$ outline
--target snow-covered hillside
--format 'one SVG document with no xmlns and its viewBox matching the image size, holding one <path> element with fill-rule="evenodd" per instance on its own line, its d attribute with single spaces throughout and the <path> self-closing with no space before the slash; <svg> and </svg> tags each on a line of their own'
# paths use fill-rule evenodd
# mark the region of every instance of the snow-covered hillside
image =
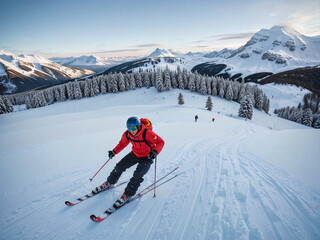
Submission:
<svg viewBox="0 0 320 240">
<path fill-rule="evenodd" d="M 83 68 L 92 70 L 96 72 L 100 72 L 107 69 L 108 68 L 121 63 L 140 58 L 139 56 L 135 56 L 115 57 L 100 57 L 92 55 L 82 55 L 84 56 L 76 57 L 58 57 L 50 58 L 50 60 L 56 63 L 67 66 Z"/>
<path fill-rule="evenodd" d="M 246 120 L 236 117 L 239 104 L 213 96 L 213 113 L 204 109 L 207 96 L 183 90 L 173 90 L 158 94 L 154 88 L 143 89 L 65 102 L 31 110 L 0 115 L 0 205 L 1 209 L 0 224 L 0 239 L 189 239 L 320 239 L 320 212 L 319 163 L 318 159 L 320 134 L 319 130 L 310 128 L 269 115 L 254 109 L 253 120 Z M 119 160 L 130 151 L 128 147 L 108 163 L 92 182 L 88 181 L 107 159 L 107 151 L 116 145 L 125 129 L 126 119 L 133 115 L 151 119 L 155 131 L 167 142 L 157 161 L 157 177 L 163 175 L 176 166 L 182 174 L 170 182 L 158 188 L 156 198 L 150 193 L 124 207 L 104 221 L 98 224 L 89 219 L 89 215 L 102 213 L 122 194 L 124 186 L 105 192 L 73 207 L 67 207 L 64 202 L 83 195 L 102 183 Z M 151 167 L 140 188 L 153 183 L 154 171 Z M 124 173 L 120 180 L 129 179 L 133 172 L 134 167 Z M 177 99 L 179 92 L 183 93 L 185 105 L 179 106 Z M 193 117 L 199 114 L 199 119 L 196 124 Z"/>
<path fill-rule="evenodd" d="M 0 77 L 1 83 L 0 94 L 7 93 L 15 93 L 28 90 L 35 88 L 44 86 L 48 85 L 57 84 L 64 80 L 73 79 L 89 75 L 94 73 L 93 71 L 84 69 L 79 69 L 60 65 L 49 60 L 43 57 L 34 55 L 24 55 L 22 54 L 18 56 L 14 54 L 1 50 L 0 51 Z"/>
<path fill-rule="evenodd" d="M 110 72 L 120 72 L 124 73 L 134 71 L 132 72 L 145 71 L 153 71 L 156 69 L 165 69 L 167 68 L 173 71 L 176 71 L 178 66 L 182 69 L 187 69 L 189 72 L 195 66 L 201 63 L 208 61 L 208 58 L 203 57 L 203 54 L 191 53 L 184 54 L 180 52 L 174 51 L 171 49 L 160 49 L 158 48 L 151 53 L 151 54 L 146 57 L 140 59 L 127 62 L 121 64 L 116 66 L 112 67 L 104 72 L 104 73 L 108 74 Z"/>
<path fill-rule="evenodd" d="M 147 57 L 121 64 L 121 66 L 116 66 L 110 71 L 117 71 L 126 70 L 139 71 L 139 69 L 147 70 L 151 70 L 155 68 L 159 68 L 163 69 L 167 67 L 173 70 L 180 66 L 181 69 L 186 68 L 189 72 L 191 69 L 196 70 L 202 74 L 211 74 L 216 71 L 216 75 L 224 74 L 223 76 L 229 78 L 235 75 L 239 75 L 243 78 L 253 74 L 265 72 L 273 73 L 277 73 L 307 66 L 315 66 L 320 64 L 320 36 L 310 37 L 301 34 L 290 27 L 282 26 L 275 26 L 269 29 L 263 29 L 254 34 L 252 38 L 243 46 L 235 50 L 229 49 L 224 49 L 205 54 L 197 54 L 189 53 L 185 54 L 169 49 L 156 49 Z M 218 68 L 219 70 L 212 71 L 212 68 Z M 202 67 L 198 66 L 205 63 Z"/>
<path fill-rule="evenodd" d="M 229 74 L 233 75 L 241 72 L 245 76 L 260 72 L 269 72 L 276 73 L 301 67 L 320 65 L 320 36 L 314 37 L 309 37 L 302 34 L 289 27 L 283 26 L 275 26 L 270 29 L 263 29 L 254 34 L 252 38 L 243 46 L 233 51 L 226 49 L 219 52 L 214 52 L 205 56 L 214 57 L 215 62 L 226 64 L 231 69 L 228 69 Z M 225 58 L 221 57 L 222 54 Z"/>
</svg>

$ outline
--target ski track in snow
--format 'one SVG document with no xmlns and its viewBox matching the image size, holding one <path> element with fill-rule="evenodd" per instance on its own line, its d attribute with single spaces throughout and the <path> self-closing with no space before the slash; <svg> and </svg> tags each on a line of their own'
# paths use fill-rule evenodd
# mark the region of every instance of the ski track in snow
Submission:
<svg viewBox="0 0 320 240">
<path fill-rule="evenodd" d="M 105 192 L 74 207 L 64 207 L 64 201 L 75 196 L 81 196 L 88 190 L 83 181 L 83 170 L 74 172 L 66 176 L 62 174 L 47 183 L 58 188 L 49 195 L 35 202 L 27 203 L 16 210 L 12 217 L 5 216 L 1 218 L 2 232 L 0 239 L 146 239 L 249 239 L 320 239 L 320 194 L 317 190 L 307 187 L 298 181 L 290 177 L 287 173 L 247 151 L 242 143 L 250 135 L 255 134 L 254 130 L 245 125 L 240 125 L 236 131 L 231 131 L 223 138 L 209 138 L 186 141 L 179 146 L 169 156 L 168 165 L 158 173 L 159 177 L 175 167 L 180 166 L 176 173 L 183 172 L 183 174 L 157 189 L 157 198 L 152 198 L 152 192 L 124 207 L 104 221 L 98 224 L 90 221 L 89 217 L 91 213 L 100 214 L 109 207 L 122 190 L 117 189 Z M 71 179 L 69 184 L 65 183 L 66 178 Z M 51 229 L 46 233 L 41 229 Z"/>
</svg>

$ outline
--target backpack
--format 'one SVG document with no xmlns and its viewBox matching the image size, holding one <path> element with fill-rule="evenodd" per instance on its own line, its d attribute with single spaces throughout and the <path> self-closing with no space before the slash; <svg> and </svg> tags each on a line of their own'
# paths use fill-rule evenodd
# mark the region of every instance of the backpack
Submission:
<svg viewBox="0 0 320 240">
<path fill-rule="evenodd" d="M 145 126 L 145 128 L 143 132 L 143 140 L 139 140 L 131 139 L 129 135 L 129 131 L 126 132 L 126 136 L 129 141 L 138 142 L 145 142 L 149 147 L 151 151 L 152 149 L 151 145 L 147 142 L 146 137 L 146 133 L 148 130 L 152 130 L 153 129 L 152 124 L 150 120 L 146 118 L 141 118 L 140 120 L 141 124 Z"/>
<path fill-rule="evenodd" d="M 140 120 L 141 124 L 142 124 L 147 128 L 145 129 L 152 130 L 153 129 L 152 124 L 150 120 L 146 118 L 141 118 Z"/>
</svg>

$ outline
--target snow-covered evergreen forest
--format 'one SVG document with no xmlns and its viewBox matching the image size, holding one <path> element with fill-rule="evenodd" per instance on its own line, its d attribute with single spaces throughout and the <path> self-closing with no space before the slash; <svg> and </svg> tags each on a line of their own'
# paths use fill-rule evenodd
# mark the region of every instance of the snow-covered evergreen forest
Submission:
<svg viewBox="0 0 320 240">
<path fill-rule="evenodd" d="M 145 72 L 141 71 L 132 73 L 111 73 L 107 75 L 100 75 L 80 81 L 75 81 L 41 90 L 34 91 L 22 94 L 3 96 L 3 101 L 0 100 L 1 108 L 1 113 L 13 112 L 12 105 L 17 105 L 26 104 L 26 109 L 42 107 L 57 102 L 62 102 L 67 100 L 80 99 L 86 97 L 93 97 L 99 94 L 113 93 L 122 92 L 139 88 L 144 87 L 148 88 L 154 86 L 159 92 L 168 91 L 173 88 L 183 89 L 187 89 L 194 92 L 216 96 L 240 103 L 247 98 L 252 105 L 251 106 L 268 113 L 270 101 L 259 87 L 233 81 L 219 77 L 211 77 L 189 72 L 185 69 L 178 67 L 176 71 L 169 70 L 168 67 L 164 70 L 158 69 L 154 71 Z"/>
<path fill-rule="evenodd" d="M 277 109 L 273 112 L 279 117 L 295 122 L 311 127 L 313 127 L 319 129 L 320 127 L 320 106 L 319 104 L 320 100 L 319 95 L 318 95 L 314 93 L 309 93 L 304 96 L 303 101 L 303 105 L 299 104 L 298 107 L 286 107 L 278 109 Z"/>
</svg>

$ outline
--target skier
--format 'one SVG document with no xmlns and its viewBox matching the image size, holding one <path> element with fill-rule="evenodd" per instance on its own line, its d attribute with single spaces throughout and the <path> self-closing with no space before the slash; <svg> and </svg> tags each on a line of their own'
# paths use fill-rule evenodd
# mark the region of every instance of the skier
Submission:
<svg viewBox="0 0 320 240">
<path fill-rule="evenodd" d="M 215 120 L 215 118 L 212 118 L 213 123 Z"/>
<path fill-rule="evenodd" d="M 124 132 L 121 139 L 116 147 L 112 150 L 108 151 L 109 158 L 112 159 L 115 155 L 119 153 L 130 143 L 132 144 L 132 151 L 120 160 L 116 165 L 108 177 L 106 182 L 92 191 L 94 194 L 111 187 L 117 182 L 123 172 L 134 165 L 138 164 L 123 194 L 113 205 L 116 209 L 122 206 L 134 196 L 140 185 L 144 181 L 143 177 L 148 171 L 153 161 L 161 151 L 164 145 L 164 140 L 152 131 L 147 129 L 145 125 L 141 123 L 137 117 L 130 117 L 127 121 L 127 131 Z"/>
<path fill-rule="evenodd" d="M 195 117 L 195 121 L 196 123 L 198 119 L 198 115 L 196 115 Z"/>
</svg>

